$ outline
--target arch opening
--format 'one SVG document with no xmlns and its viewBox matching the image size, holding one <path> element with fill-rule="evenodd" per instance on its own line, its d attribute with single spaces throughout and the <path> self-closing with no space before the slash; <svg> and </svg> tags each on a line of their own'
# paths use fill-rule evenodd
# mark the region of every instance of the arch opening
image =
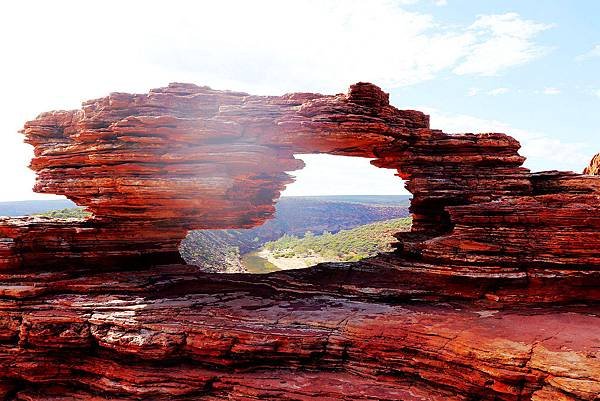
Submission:
<svg viewBox="0 0 600 401">
<path fill-rule="evenodd" d="M 180 252 L 183 259 L 188 263 L 210 272 L 227 273 L 247 272 L 260 274 L 281 270 L 305 268 L 324 262 L 341 262 L 356 261 L 379 253 L 392 251 L 396 233 L 410 230 L 411 224 L 409 209 L 411 196 L 394 170 L 373 166 L 369 158 L 326 154 L 303 153 L 293 155 L 304 162 L 304 168 L 289 173 L 295 181 L 288 185 L 277 200 L 273 218 L 256 227 L 248 229 L 191 230 L 181 244 Z"/>
</svg>

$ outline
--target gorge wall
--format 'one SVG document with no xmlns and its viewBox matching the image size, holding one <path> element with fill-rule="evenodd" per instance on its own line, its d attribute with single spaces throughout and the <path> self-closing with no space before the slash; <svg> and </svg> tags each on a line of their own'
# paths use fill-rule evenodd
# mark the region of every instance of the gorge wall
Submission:
<svg viewBox="0 0 600 401">
<path fill-rule="evenodd" d="M 389 104 L 388 95 L 372 84 L 357 83 L 347 93 L 330 96 L 302 93 L 279 96 L 257 96 L 177 83 L 142 95 L 117 93 L 84 103 L 81 110 L 44 113 L 26 124 L 23 132 L 36 153 L 30 167 L 37 173 L 37 192 L 63 194 L 95 214 L 90 220 L 57 221 L 45 218 L 3 218 L 0 222 L 0 394 L 7 400 L 129 399 L 282 400 L 600 400 L 600 178 L 590 168 L 584 175 L 557 171 L 532 173 L 524 167 L 518 141 L 502 133 L 450 135 L 429 127 L 429 117 L 417 111 L 399 110 Z M 262 276 L 206 274 L 182 263 L 176 248 L 189 229 L 253 227 L 271 217 L 278 194 L 291 179 L 287 172 L 303 167 L 297 153 L 324 153 L 372 158 L 373 166 L 396 169 L 412 195 L 413 231 L 399 234 L 395 252 L 354 263 L 332 264 Z"/>
</svg>

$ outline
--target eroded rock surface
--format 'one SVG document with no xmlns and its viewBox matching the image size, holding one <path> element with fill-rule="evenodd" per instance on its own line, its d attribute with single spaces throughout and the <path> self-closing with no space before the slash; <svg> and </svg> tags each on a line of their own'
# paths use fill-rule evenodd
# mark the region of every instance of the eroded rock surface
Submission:
<svg viewBox="0 0 600 401">
<path fill-rule="evenodd" d="M 61 289 L 60 293 L 23 291 L 6 295 L 0 310 L 4 316 L 15 316 L 2 333 L 0 373 L 18 388 L 18 399 L 150 399 L 321 400 L 325 399 L 382 400 L 549 400 L 553 399 L 594 400 L 600 390 L 600 352 L 597 334 L 600 316 L 581 306 L 546 307 L 541 314 L 528 308 L 490 309 L 476 303 L 455 302 L 395 303 L 385 302 L 386 293 L 355 288 L 354 296 L 342 289 L 320 284 L 320 276 L 334 275 L 339 279 L 352 274 L 344 264 L 317 268 L 305 281 L 307 288 L 294 290 L 295 273 L 264 276 L 197 274 L 191 266 L 163 266 L 137 272 L 94 274 L 73 278 L 53 277 L 50 286 Z"/>
<path fill-rule="evenodd" d="M 358 83 L 345 94 L 330 96 L 305 93 L 266 97 L 177 83 L 139 95 L 118 93 L 84 103 L 82 110 L 45 113 L 25 125 L 24 134 L 36 151 L 31 165 L 37 174 L 36 191 L 63 194 L 93 212 L 93 219 L 64 221 L 40 218 L 0 219 L 0 396 L 8 400 L 259 400 L 588 400 L 600 400 L 600 177 L 557 171 L 533 173 L 523 167 L 517 140 L 499 133 L 449 135 L 429 127 L 429 117 L 417 111 L 399 110 L 388 104 L 388 95 L 372 84 Z M 273 212 L 273 203 L 290 177 L 286 172 L 303 167 L 293 154 L 318 152 L 372 158 L 375 166 L 396 169 L 414 196 L 411 207 L 414 223 L 411 233 L 398 233 L 397 251 L 355 263 L 331 264 L 262 276 L 206 274 L 182 264 L 176 249 L 189 228 L 245 228 L 263 223 Z"/>
</svg>

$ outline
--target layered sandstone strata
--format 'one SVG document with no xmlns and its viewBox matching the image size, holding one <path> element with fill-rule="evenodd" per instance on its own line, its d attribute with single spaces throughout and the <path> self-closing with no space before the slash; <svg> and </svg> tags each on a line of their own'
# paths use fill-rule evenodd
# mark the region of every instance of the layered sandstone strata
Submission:
<svg viewBox="0 0 600 401">
<path fill-rule="evenodd" d="M 138 399 L 273 400 L 597 400 L 600 396 L 600 316 L 600 177 L 564 172 L 532 173 L 524 167 L 517 140 L 500 133 L 450 135 L 430 128 L 428 116 L 416 111 L 399 110 L 390 105 L 386 94 L 372 84 L 358 83 L 345 94 L 330 96 L 305 93 L 266 97 L 177 83 L 139 95 L 118 93 L 84 103 L 82 110 L 45 113 L 25 125 L 24 134 L 36 153 L 31 165 L 37 174 L 36 191 L 66 195 L 95 214 L 90 220 L 57 221 L 43 218 L 0 219 L 0 393 L 6 400 Z M 263 276 L 205 274 L 181 263 L 176 247 L 189 229 L 247 227 L 259 224 L 272 215 L 274 202 L 290 177 L 286 172 L 303 167 L 293 154 L 313 152 L 372 158 L 374 166 L 396 169 L 413 195 L 411 210 L 415 221 L 411 233 L 398 233 L 397 251 L 357 263 L 333 264 Z"/>
<path fill-rule="evenodd" d="M 414 196 L 411 208 L 414 220 L 413 235 L 404 238 L 405 250 L 414 250 L 413 238 L 447 233 L 453 228 L 446 207 L 493 201 L 504 195 L 525 195 L 531 192 L 530 172 L 520 166 L 525 159 L 518 154 L 519 142 L 503 134 L 450 135 L 429 128 L 428 116 L 416 111 L 399 110 L 390 105 L 386 94 L 371 84 L 354 84 L 347 95 L 290 94 L 279 97 L 252 96 L 244 93 L 221 91 L 185 84 L 174 84 L 143 95 L 114 93 L 105 98 L 85 102 L 82 110 L 45 113 L 24 126 L 26 141 L 34 146 L 35 154 L 31 166 L 37 173 L 36 191 L 65 195 L 91 211 L 104 226 L 123 226 L 140 223 L 176 242 L 183 238 L 187 229 L 250 227 L 261 223 L 274 212 L 273 204 L 285 184 L 292 181 L 286 171 L 302 168 L 302 162 L 294 158 L 294 153 L 323 153 L 374 158 L 373 165 L 396 169 Z"/>
<path fill-rule="evenodd" d="M 29 269 L 35 266 L 56 267 L 70 266 L 84 263 L 93 266 L 109 267 L 117 263 L 126 263 L 130 265 L 147 265 L 153 263 L 183 262 L 177 250 L 180 236 L 186 233 L 180 229 L 157 229 L 155 226 L 143 223 L 124 223 L 117 225 L 93 220 L 77 219 L 60 220 L 41 216 L 31 216 L 20 218 L 0 217 L 0 270 Z"/>
<path fill-rule="evenodd" d="M 55 273 L 47 278 L 48 291 L 32 288 L 5 293 L 0 308 L 5 324 L 0 332 L 0 372 L 9 399 L 30 400 L 377 400 L 429 401 L 434 400 L 596 400 L 600 390 L 600 352 L 597 338 L 600 316 L 581 305 L 533 309 L 524 307 L 500 310 L 469 302 L 391 303 L 384 292 L 365 291 L 358 285 L 354 297 L 342 289 L 321 284 L 323 278 L 335 276 L 339 283 L 353 274 L 349 266 L 331 264 L 300 275 L 282 273 L 268 276 L 199 274 L 190 266 L 162 266 L 139 271 L 64 275 Z M 305 284 L 298 287 L 300 276 Z"/>
</svg>

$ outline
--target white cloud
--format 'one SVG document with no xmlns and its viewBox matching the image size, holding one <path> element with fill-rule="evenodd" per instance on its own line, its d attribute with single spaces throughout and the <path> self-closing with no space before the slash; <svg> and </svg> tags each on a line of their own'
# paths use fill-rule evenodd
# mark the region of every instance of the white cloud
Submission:
<svg viewBox="0 0 600 401">
<path fill-rule="evenodd" d="M 246 1 L 192 2 L 172 0 L 166 8 L 164 1 L 123 1 L 107 0 L 98 8 L 82 2 L 75 8 L 70 1 L 11 2 L 6 8 L 7 23 L 0 28 L 7 38 L 19 33 L 15 40 L 3 42 L 3 47 L 8 46 L 8 55 L 25 69 L 20 75 L 31 72 L 53 77 L 64 88 L 66 83 L 79 88 L 79 80 L 85 80 L 87 88 L 93 76 L 98 90 L 117 80 L 113 75 L 124 77 L 120 81 L 131 82 L 123 87 L 111 87 L 107 90 L 129 90 L 164 83 L 175 78 L 266 93 L 297 90 L 340 91 L 356 80 L 370 80 L 387 87 L 401 86 L 435 78 L 439 73 L 453 70 L 460 74 L 483 74 L 496 73 L 529 60 L 542 52 L 533 41 L 535 35 L 549 26 L 523 19 L 516 13 L 480 16 L 469 26 L 444 26 L 430 15 L 406 10 L 392 0 L 358 1 Z M 46 61 L 43 65 L 21 62 L 33 58 Z"/>
<path fill-rule="evenodd" d="M 505 94 L 510 92 L 510 89 L 505 87 L 498 87 L 500 88 L 495 88 L 490 90 L 484 91 L 478 88 L 470 88 L 467 93 L 467 95 L 471 97 L 483 94 L 483 95 L 496 96 Z"/>
<path fill-rule="evenodd" d="M 596 58 L 600 58 L 600 44 L 597 44 L 589 51 L 576 57 L 576 61 L 584 61 Z"/>
<path fill-rule="evenodd" d="M 468 31 L 477 39 L 472 42 L 466 57 L 453 71 L 458 75 L 473 74 L 488 76 L 495 75 L 506 68 L 527 62 L 542 55 L 547 49 L 536 45 L 533 39 L 541 32 L 553 26 L 528 20 L 523 20 L 516 12 L 496 15 L 482 15 L 470 26 Z"/>
<path fill-rule="evenodd" d="M 448 1 L 446 0 L 435 0 L 434 3 L 437 6 L 446 6 L 448 3 Z"/>
<path fill-rule="evenodd" d="M 501 88 L 496 88 L 489 91 L 486 93 L 492 96 L 496 96 L 508 93 L 510 91 L 509 89 L 504 87 L 499 87 Z"/>
<path fill-rule="evenodd" d="M 175 81 L 209 85 L 216 88 L 243 90 L 258 94 L 279 94 L 292 91 L 312 91 L 330 93 L 345 91 L 349 84 L 359 81 L 371 81 L 387 89 L 429 80 L 451 71 L 461 74 L 483 74 L 496 73 L 531 59 L 542 53 L 534 42 L 536 34 L 548 26 L 522 19 L 516 14 L 482 16 L 469 26 L 445 26 L 430 15 L 403 9 L 403 5 L 417 0 L 331 1 L 294 1 L 268 0 L 255 2 L 230 0 L 205 2 L 146 0 L 87 2 L 26 0 L 5 3 L 2 7 L 3 22 L 0 26 L 2 63 L 0 109 L 4 110 L 0 125 L 0 171 L 12 171 L 0 179 L 0 199 L 32 198 L 33 175 L 25 168 L 30 152 L 16 132 L 24 122 L 42 111 L 65 108 L 77 108 L 82 100 L 103 96 L 112 91 L 141 92 Z M 500 48 L 500 54 L 489 49 Z"/>
<path fill-rule="evenodd" d="M 595 91 L 594 90 L 594 94 L 599 98 L 600 98 L 600 89 L 599 89 Z"/>
<path fill-rule="evenodd" d="M 432 108 L 420 107 L 419 109 L 431 114 L 431 128 L 437 128 L 449 133 L 482 132 L 496 132 L 505 133 L 519 140 L 522 146 L 520 153 L 527 158 L 525 166 L 535 171 L 554 169 L 581 172 L 598 150 L 588 144 L 577 142 L 566 142 L 553 138 L 546 134 L 513 127 L 509 124 L 500 121 L 485 119 L 470 115 L 449 113 Z"/>
<path fill-rule="evenodd" d="M 557 88 L 553 87 L 546 87 L 542 92 L 543 94 L 548 95 L 557 95 L 561 93 L 561 90 Z"/>
</svg>

